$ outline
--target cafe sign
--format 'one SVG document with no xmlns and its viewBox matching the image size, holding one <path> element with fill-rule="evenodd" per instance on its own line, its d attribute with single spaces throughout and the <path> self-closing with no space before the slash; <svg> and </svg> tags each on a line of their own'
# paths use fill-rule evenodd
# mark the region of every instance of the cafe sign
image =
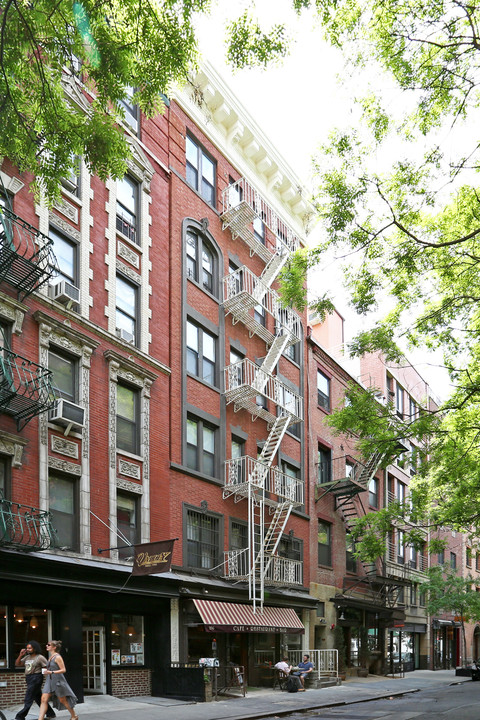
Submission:
<svg viewBox="0 0 480 720">
<path fill-rule="evenodd" d="M 175 540 L 165 540 L 156 542 L 139 544 L 134 546 L 134 559 L 132 571 L 132 575 L 144 575 L 168 572 L 171 566 L 173 547 Z"/>
</svg>

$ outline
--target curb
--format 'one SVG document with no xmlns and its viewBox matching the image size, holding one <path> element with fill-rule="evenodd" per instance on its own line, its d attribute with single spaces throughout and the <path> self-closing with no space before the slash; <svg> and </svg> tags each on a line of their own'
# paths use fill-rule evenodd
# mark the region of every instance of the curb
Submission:
<svg viewBox="0 0 480 720">
<path fill-rule="evenodd" d="M 412 688 L 399 691 L 391 692 L 355 700 L 345 700 L 304 707 L 291 708 L 283 710 L 267 711 L 234 716 L 226 716 L 222 718 L 215 718 L 215 720 L 257 720 L 261 718 L 282 717 L 291 715 L 294 713 L 300 713 L 327 708 L 338 707 L 342 707 L 395 697 L 400 697 L 404 695 L 420 692 L 423 688 Z M 462 680 L 459 682 L 449 683 L 448 686 L 463 684 Z"/>
</svg>

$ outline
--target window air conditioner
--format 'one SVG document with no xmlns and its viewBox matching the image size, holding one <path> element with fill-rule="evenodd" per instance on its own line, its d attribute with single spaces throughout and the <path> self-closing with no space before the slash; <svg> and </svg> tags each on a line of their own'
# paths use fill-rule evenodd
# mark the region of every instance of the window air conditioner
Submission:
<svg viewBox="0 0 480 720">
<path fill-rule="evenodd" d="M 63 304 L 72 303 L 79 303 L 80 299 L 80 292 L 78 288 L 72 284 L 64 280 L 63 280 L 56 284 L 57 285 L 50 286 L 50 297 L 55 300 Z"/>
<path fill-rule="evenodd" d="M 116 331 L 117 336 L 122 340 L 128 343 L 133 344 L 134 344 L 135 340 L 135 338 L 134 334 L 122 328 L 117 328 Z"/>
<path fill-rule="evenodd" d="M 70 428 L 73 426 L 80 428 L 85 426 L 85 412 L 84 408 L 74 403 L 60 397 L 55 403 L 54 407 L 49 410 L 49 421 Z"/>
</svg>

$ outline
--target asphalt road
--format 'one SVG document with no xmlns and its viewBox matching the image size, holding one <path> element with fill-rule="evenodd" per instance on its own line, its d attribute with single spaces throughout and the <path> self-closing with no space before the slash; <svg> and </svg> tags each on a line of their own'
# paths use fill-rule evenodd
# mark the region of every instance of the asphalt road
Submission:
<svg viewBox="0 0 480 720">
<path fill-rule="evenodd" d="M 480 720 L 480 683 L 468 682 L 460 685 L 454 685 L 446 687 L 427 689 L 393 698 L 357 703 L 338 708 L 326 708 L 322 710 L 315 710 L 283 716 L 289 720 L 441 720 Z"/>
</svg>

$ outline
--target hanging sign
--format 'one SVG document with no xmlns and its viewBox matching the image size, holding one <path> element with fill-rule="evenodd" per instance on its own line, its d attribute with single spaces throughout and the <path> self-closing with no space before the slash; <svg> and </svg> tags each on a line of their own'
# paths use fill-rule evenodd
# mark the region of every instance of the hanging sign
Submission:
<svg viewBox="0 0 480 720">
<path fill-rule="evenodd" d="M 175 540 L 167 540 L 150 543 L 145 543 L 134 546 L 134 559 L 132 571 L 132 575 L 143 575 L 168 572 L 171 566 L 173 547 Z"/>
</svg>

